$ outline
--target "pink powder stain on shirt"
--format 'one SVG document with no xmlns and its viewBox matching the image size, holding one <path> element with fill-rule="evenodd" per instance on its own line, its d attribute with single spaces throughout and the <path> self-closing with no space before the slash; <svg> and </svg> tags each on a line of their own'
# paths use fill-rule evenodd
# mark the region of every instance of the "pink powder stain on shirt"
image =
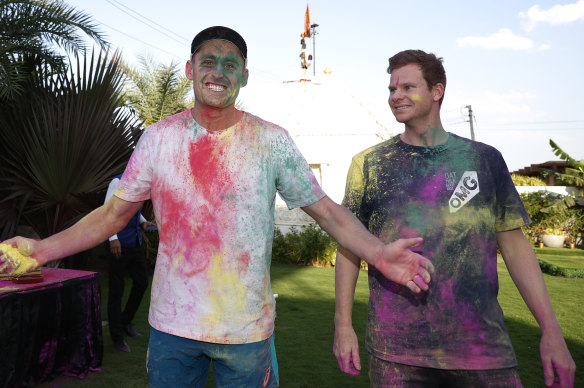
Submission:
<svg viewBox="0 0 584 388">
<path fill-rule="evenodd" d="M 130 158 L 123 174 L 124 180 L 125 181 L 132 182 L 138 179 L 139 175 L 139 168 L 140 167 L 136 166 L 137 162 L 134 158 Z"/>
<path fill-rule="evenodd" d="M 443 301 L 442 306 L 442 310 L 440 311 L 440 315 L 444 314 L 445 315 L 455 317 L 464 323 L 465 330 L 468 332 L 475 333 L 479 331 L 482 326 L 475 316 L 474 312 L 472 311 L 472 307 L 462 303 L 458 300 L 453 289 L 453 283 L 451 279 L 446 281 L 442 282 L 440 289 L 440 299 Z M 436 317 L 439 321 L 442 317 Z"/>
<path fill-rule="evenodd" d="M 387 297 L 382 297 L 378 299 L 370 299 L 371 303 L 376 315 L 379 317 L 379 321 L 384 322 L 388 322 L 395 321 L 401 324 L 406 324 L 413 321 L 413 319 L 406 310 L 394 309 L 388 301 L 384 299 Z M 388 280 L 386 281 L 391 284 L 390 286 L 396 293 L 401 295 L 407 299 L 407 297 L 411 291 L 405 287 L 403 287 Z M 388 297 L 399 298 L 397 295 L 388 295 Z M 384 331 L 382 326 L 376 330 Z M 404 299 L 403 303 L 410 304 Z"/>
<path fill-rule="evenodd" d="M 219 204 L 221 197 L 231 190 L 232 184 L 229 174 L 228 167 L 224 162 L 225 146 L 209 136 L 205 136 L 195 143 L 191 144 L 189 152 L 189 161 L 194 182 L 198 190 L 202 191 L 206 199 L 214 204 Z"/>
<path fill-rule="evenodd" d="M 212 227 L 212 218 L 211 213 L 198 208 L 196 214 L 190 213 L 189 207 L 185 199 L 178 199 L 174 193 L 167 193 L 165 204 L 166 216 L 162 229 L 172 242 L 164 244 L 166 257 L 176 257 L 177 253 L 181 253 L 185 262 L 178 266 L 179 270 L 187 276 L 191 276 L 204 271 L 209 267 L 209 259 L 220 245 L 220 240 L 216 235 L 213 239 Z M 205 259 L 196 259 L 202 256 L 193 254 L 195 250 L 199 252 L 207 252 L 209 256 Z M 197 226 L 195 229 L 189 219 L 192 217 L 197 218 Z"/>
<path fill-rule="evenodd" d="M 413 228 L 409 226 L 402 226 L 400 230 L 400 233 L 399 237 L 400 239 L 404 239 L 420 237 L 420 231 L 417 229 Z"/>
<path fill-rule="evenodd" d="M 162 227 L 170 241 L 163 245 L 168 248 L 166 254 L 177 259 L 185 259 L 177 268 L 182 273 L 189 277 L 208 269 L 210 260 L 221 248 L 221 239 L 215 215 L 216 208 L 220 203 L 222 194 L 226 185 L 224 177 L 220 179 L 222 166 L 221 160 L 216 156 L 215 146 L 206 138 L 199 143 L 193 143 L 190 148 L 189 158 L 193 189 L 189 191 L 194 195 L 203 197 L 193 206 L 193 198 L 185 198 L 183 194 L 166 191 L 164 195 L 164 201 L 165 215 Z M 177 258 L 178 253 L 181 257 Z"/>
<path fill-rule="evenodd" d="M 239 261 L 239 271 L 242 272 L 247 272 L 249 265 L 251 257 L 249 252 L 246 252 L 242 254 Z"/>
</svg>

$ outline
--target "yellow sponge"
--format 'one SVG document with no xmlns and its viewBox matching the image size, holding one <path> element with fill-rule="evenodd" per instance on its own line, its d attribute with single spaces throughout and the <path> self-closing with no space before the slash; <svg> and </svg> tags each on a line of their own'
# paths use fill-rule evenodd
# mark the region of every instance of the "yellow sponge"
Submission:
<svg viewBox="0 0 584 388">
<path fill-rule="evenodd" d="M 29 256 L 23 254 L 16 248 L 7 244 L 0 244 L 0 272 L 5 272 L 13 276 L 19 276 L 35 270 L 39 265 L 35 259 Z"/>
</svg>

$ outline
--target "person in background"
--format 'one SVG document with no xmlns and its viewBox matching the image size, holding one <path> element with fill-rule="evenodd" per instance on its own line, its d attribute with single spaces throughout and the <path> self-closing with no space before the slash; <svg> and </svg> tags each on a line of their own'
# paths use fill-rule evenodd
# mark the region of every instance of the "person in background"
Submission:
<svg viewBox="0 0 584 388">
<path fill-rule="evenodd" d="M 372 387 L 521 387 L 514 351 L 503 321 L 503 314 L 498 302 L 497 247 L 499 247 L 510 274 L 541 329 L 540 353 L 547 386 L 573 387 L 575 366 L 554 313 L 537 259 L 521 228 L 530 222 L 501 154 L 494 148 L 447 132 L 440 121 L 440 109 L 446 86 L 446 76 L 441 59 L 420 50 L 405 50 L 389 59 L 389 105 L 397 121 L 404 124 L 404 133 L 353 156 L 343 202 L 373 234 L 386 241 L 418 235 L 425 241 L 414 250 L 432 261 L 435 271 L 429 291 L 418 294 L 382 275 L 373 264 L 368 271 L 370 293 L 366 339 Z M 358 374 L 361 368 L 358 344 L 351 317 L 356 282 L 359 272 L 359 256 L 341 246 L 336 259 L 336 302 L 334 352 L 343 373 Z"/>
<path fill-rule="evenodd" d="M 423 241 L 415 237 L 385 243 L 367 231 L 351 212 L 331 200 L 319 186 L 310 168 L 285 129 L 234 107 L 240 89 L 248 83 L 247 46 L 240 34 L 228 27 L 214 26 L 200 31 L 192 41 L 189 58 L 185 66 L 186 76 L 192 80 L 195 99 L 194 107 L 150 126 L 140 138 L 112 199 L 68 229 L 39 242 L 18 237 L 6 242 L 26 250 L 40 265 L 95 245 L 122 229 L 148 198 L 152 201 L 160 239 L 152 286 L 149 322 L 151 326 L 147 362 L 150 387 L 205 386 L 211 362 L 216 386 L 275 387 L 279 385 L 274 334 L 275 302 L 270 279 L 271 252 L 274 234 L 274 209 L 277 192 L 291 209 L 300 207 L 337 241 L 397 283 L 406 285 L 413 293 L 428 289 L 432 270 L 430 261 L 409 249 Z"/>
<path fill-rule="evenodd" d="M 109 249 L 107 253 L 108 261 L 109 291 L 107 309 L 109 330 L 115 349 L 125 352 L 132 351 L 125 339 L 126 335 L 132 337 L 142 336 L 135 329 L 132 322 L 148 286 L 148 275 L 147 262 L 142 245 L 143 238 L 142 231 L 146 231 L 148 227 L 155 227 L 154 223 L 148 221 L 141 215 L 141 209 L 132 216 L 128 223 L 122 230 L 110 237 L 107 244 Z M 132 287 L 124 309 L 122 311 L 122 299 L 124 291 L 125 275 L 129 274 L 132 280 Z M 110 182 L 104 203 L 110 200 L 117 188 L 122 174 L 119 174 Z"/>
</svg>

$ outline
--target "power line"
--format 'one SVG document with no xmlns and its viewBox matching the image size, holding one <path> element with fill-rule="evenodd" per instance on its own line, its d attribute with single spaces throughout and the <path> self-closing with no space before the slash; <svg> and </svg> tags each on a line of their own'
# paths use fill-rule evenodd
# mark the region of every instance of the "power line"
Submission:
<svg viewBox="0 0 584 388">
<path fill-rule="evenodd" d="M 454 109 L 453 109 L 441 111 L 441 113 L 442 115 L 453 112 L 460 112 L 460 109 L 458 108 Z"/>
<path fill-rule="evenodd" d="M 493 131 L 534 131 L 543 132 L 541 131 L 550 132 L 576 131 L 584 131 L 584 127 L 566 128 L 536 128 L 538 129 L 531 128 L 527 128 L 517 127 L 510 125 L 504 128 L 491 128 L 488 126 L 482 125 L 481 127 L 482 133 L 488 130 Z"/>
<path fill-rule="evenodd" d="M 584 123 L 584 120 L 569 120 L 565 121 L 540 121 L 518 122 L 496 123 L 491 122 L 481 123 L 493 126 L 497 126 L 518 125 L 531 125 L 552 124 L 567 124 L 580 123 Z"/>
<path fill-rule="evenodd" d="M 189 40 L 136 11 L 116 0 L 105 0 L 111 5 L 141 23 L 146 25 L 159 33 L 160 33 L 178 43 L 182 44 L 189 43 Z M 96 19 L 100 23 L 109 28 L 127 37 L 147 46 L 170 55 L 180 61 L 184 60 L 184 58 L 177 55 L 126 33 Z M 281 81 L 285 80 L 285 78 L 254 67 L 249 67 L 252 71 L 259 73 L 258 76 L 274 80 Z M 143 21 L 146 20 L 165 30 L 182 40 L 181 42 L 162 31 Z M 141 20 L 122 9 L 114 3 L 116 3 L 133 13 L 140 16 L 143 20 Z"/>
<path fill-rule="evenodd" d="M 257 75 L 267 78 L 281 82 L 285 80 L 286 78 L 281 76 L 270 73 L 260 69 L 253 67 L 249 66 L 247 67 L 255 73 L 261 73 Z"/>
<path fill-rule="evenodd" d="M 456 121 L 451 121 L 453 122 L 445 121 L 444 124 L 446 126 L 450 126 L 462 124 L 465 124 L 467 121 L 460 119 L 462 120 Z"/>
<path fill-rule="evenodd" d="M 178 43 L 182 44 L 191 42 L 189 40 L 154 21 L 125 5 L 116 0 L 105 0 L 110 4 L 129 16 L 138 21 L 146 25 L 156 31 L 164 35 Z M 183 41 L 182 42 L 160 30 L 154 27 L 150 24 L 148 24 L 124 10 L 114 3 L 114 2 L 125 8 L 135 14 L 155 25 L 174 35 Z"/>
<path fill-rule="evenodd" d="M 114 27 L 108 25 L 94 18 L 94 20 L 111 29 L 129 38 L 148 46 L 160 51 L 168 54 L 179 60 L 183 60 L 184 58 L 179 57 L 175 54 L 160 48 L 152 45 L 151 44 L 140 39 L 130 35 Z"/>
</svg>

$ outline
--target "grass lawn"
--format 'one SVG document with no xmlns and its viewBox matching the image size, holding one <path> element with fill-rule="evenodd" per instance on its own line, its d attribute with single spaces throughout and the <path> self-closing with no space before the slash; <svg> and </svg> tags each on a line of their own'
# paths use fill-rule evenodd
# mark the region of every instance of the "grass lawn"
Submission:
<svg viewBox="0 0 584 388">
<path fill-rule="evenodd" d="M 356 292 L 354 311 L 354 325 L 360 340 L 363 371 L 360 376 L 353 377 L 340 372 L 332 352 L 334 328 L 334 269 L 272 264 L 272 280 L 273 292 L 277 293 L 276 346 L 282 387 L 335 387 L 369 387 L 368 362 L 363 342 L 364 338 L 368 294 L 367 273 L 361 272 Z M 145 364 L 148 328 L 147 317 L 148 300 L 144 299 L 134 323 L 137 329 L 146 336 L 127 339 L 133 351 L 129 354 L 114 351 L 108 331 L 104 326 L 104 359 L 101 371 L 89 374 L 84 380 L 62 377 L 38 387 L 147 387 Z M 499 299 L 505 314 L 505 321 L 518 357 L 520 374 L 525 388 L 544 387 L 542 369 L 538 350 L 540 333 L 537 325 L 512 282 L 504 264 L 499 263 L 500 289 Z M 544 275 L 556 314 L 562 326 L 567 342 L 578 367 L 575 387 L 584 387 L 584 326 L 582 322 L 582 297 L 584 293 L 584 278 L 563 278 Z M 102 278 L 102 315 L 106 318 L 107 284 L 107 273 Z M 564 260 L 546 252 L 538 252 L 538 258 L 545 260 Z M 207 386 L 213 387 L 211 380 Z"/>
<path fill-rule="evenodd" d="M 545 260 L 544 258 L 543 261 L 563 268 L 584 269 L 584 260 L 582 259 L 568 257 L 564 257 L 556 255 L 551 255 L 549 256 L 545 256 Z"/>
<path fill-rule="evenodd" d="M 552 248 L 541 248 L 543 249 L 536 248 L 535 250 L 538 258 L 546 262 L 563 268 L 584 269 L 584 250 L 580 249 Z"/>
</svg>

